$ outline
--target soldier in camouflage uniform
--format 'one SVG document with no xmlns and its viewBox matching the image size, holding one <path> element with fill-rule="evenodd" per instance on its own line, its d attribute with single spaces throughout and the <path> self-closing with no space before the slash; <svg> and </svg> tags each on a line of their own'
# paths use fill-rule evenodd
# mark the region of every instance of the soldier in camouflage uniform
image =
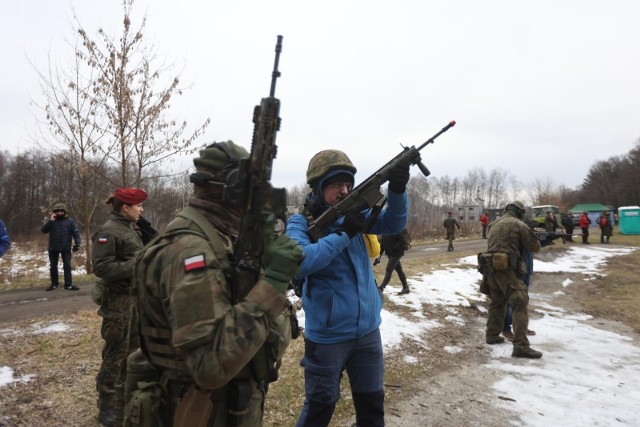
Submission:
<svg viewBox="0 0 640 427">
<path fill-rule="evenodd" d="M 148 195 L 142 190 L 130 188 L 119 188 L 105 203 L 113 205 L 109 220 L 99 228 L 93 236 L 92 262 L 94 273 L 99 279 L 92 292 L 93 299 L 100 307 L 98 313 L 102 318 L 101 335 L 105 342 L 102 352 L 102 364 L 96 379 L 99 412 L 98 421 L 105 426 L 121 425 L 123 417 L 124 382 L 126 377 L 126 356 L 138 347 L 137 320 L 135 313 L 134 297 L 130 293 L 135 254 L 144 246 L 140 234 L 134 230 L 134 224 L 138 221 L 143 210 L 142 203 Z M 130 325 L 135 329 L 130 333 Z"/>
<path fill-rule="evenodd" d="M 454 251 L 453 243 L 454 238 L 455 239 L 456 226 L 458 230 L 460 230 L 460 226 L 456 219 L 453 216 L 453 212 L 449 211 L 448 216 L 443 222 L 443 226 L 446 230 L 447 237 L 448 243 L 448 251 Z"/>
<path fill-rule="evenodd" d="M 240 160 L 249 156 L 248 152 L 230 141 L 209 145 L 194 161 L 196 173 L 191 175 L 195 193 L 188 199 L 188 205 L 139 256 L 134 278 L 138 292 L 141 349 L 129 356 L 130 369 L 127 380 L 127 403 L 125 425 L 157 425 L 153 417 L 161 418 L 163 425 L 258 426 L 262 424 L 264 400 L 274 367 L 288 345 L 291 335 L 290 305 L 284 294 L 302 256 L 302 250 L 286 235 L 274 236 L 272 223 L 266 224 L 263 231 L 265 242 L 262 262 L 264 273 L 244 299 L 238 303 L 233 302 L 235 273 L 233 265 L 233 247 L 238 234 L 243 210 L 228 202 L 228 184 L 236 175 Z M 136 388 L 145 365 L 156 375 L 155 381 L 163 386 L 165 400 L 171 404 L 162 406 L 156 414 L 144 419 L 146 400 Z"/>
<path fill-rule="evenodd" d="M 491 301 L 487 318 L 486 333 L 486 341 L 489 345 L 502 343 L 506 340 L 500 335 L 503 329 L 507 302 L 511 305 L 513 312 L 513 328 L 514 336 L 512 357 L 540 358 L 542 353 L 531 348 L 527 337 L 528 319 L 528 303 L 529 299 L 523 278 L 527 273 L 527 268 L 523 256 L 523 251 L 538 252 L 541 246 L 536 234 L 522 221 L 525 213 L 524 205 L 518 200 L 506 206 L 504 213 L 500 218 L 489 225 L 487 253 L 483 255 L 486 260 L 483 280 L 487 281 Z"/>
</svg>

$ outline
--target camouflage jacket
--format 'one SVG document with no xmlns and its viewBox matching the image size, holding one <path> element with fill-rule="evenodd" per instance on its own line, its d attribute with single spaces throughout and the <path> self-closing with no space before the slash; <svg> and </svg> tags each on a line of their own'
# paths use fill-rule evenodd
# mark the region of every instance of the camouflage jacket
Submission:
<svg viewBox="0 0 640 427">
<path fill-rule="evenodd" d="M 92 259 L 94 274 L 103 281 L 104 285 L 111 291 L 118 293 L 127 293 L 131 285 L 135 254 L 143 247 L 141 237 L 133 228 L 134 222 L 115 212 L 110 212 L 110 219 L 97 230 L 92 237 L 93 244 Z"/>
<path fill-rule="evenodd" d="M 443 226 L 446 230 L 448 235 L 449 234 L 455 234 L 455 230 L 456 226 L 459 230 L 460 229 L 460 225 L 456 219 L 452 217 L 447 217 L 443 222 Z"/>
<path fill-rule="evenodd" d="M 236 304 L 231 301 L 233 276 L 230 270 L 228 260 L 232 253 L 232 244 L 235 236 L 223 232 L 218 218 L 206 210 L 188 205 L 139 256 L 134 275 L 134 281 L 138 290 L 138 309 L 141 325 L 142 347 L 162 341 L 163 353 L 148 354 L 151 363 L 161 369 L 170 369 L 174 379 L 194 383 L 206 390 L 218 389 L 240 374 L 246 374 L 249 369 L 244 369 L 268 339 L 276 359 L 281 357 L 290 340 L 290 325 L 283 315 L 289 303 L 286 298 L 265 281 L 259 280 L 243 301 Z"/>
<path fill-rule="evenodd" d="M 541 247 L 540 243 L 535 233 L 521 220 L 516 217 L 511 212 L 507 212 L 500 218 L 489 225 L 489 230 L 487 243 L 489 253 L 495 253 L 499 252 L 521 256 L 526 249 L 532 252 L 538 252 Z"/>
</svg>

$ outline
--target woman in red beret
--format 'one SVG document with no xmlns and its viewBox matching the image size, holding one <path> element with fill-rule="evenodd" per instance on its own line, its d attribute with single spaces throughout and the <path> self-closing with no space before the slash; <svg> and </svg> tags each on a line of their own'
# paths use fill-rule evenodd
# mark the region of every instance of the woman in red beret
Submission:
<svg viewBox="0 0 640 427">
<path fill-rule="evenodd" d="M 143 190 L 133 188 L 118 188 L 105 202 L 112 206 L 109 220 L 99 228 L 93 236 L 93 246 L 92 261 L 94 273 L 98 278 L 97 282 L 92 291 L 92 298 L 100 307 L 98 313 L 102 318 L 101 335 L 105 342 L 102 352 L 102 364 L 96 379 L 99 411 L 98 420 L 104 426 L 122 425 L 124 396 L 123 392 L 126 375 L 126 359 L 129 353 L 138 348 L 137 317 L 135 309 L 135 298 L 129 294 L 136 252 L 143 248 L 142 238 L 134 228 L 144 210 L 142 204 L 148 196 Z"/>
</svg>

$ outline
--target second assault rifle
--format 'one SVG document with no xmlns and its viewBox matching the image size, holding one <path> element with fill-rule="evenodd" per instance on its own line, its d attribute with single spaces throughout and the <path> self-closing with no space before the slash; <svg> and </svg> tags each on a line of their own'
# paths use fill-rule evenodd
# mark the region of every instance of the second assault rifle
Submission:
<svg viewBox="0 0 640 427">
<path fill-rule="evenodd" d="M 254 108 L 253 118 L 254 128 L 250 157 L 240 160 L 237 181 L 233 189 L 232 203 L 244 209 L 243 215 L 234 251 L 234 256 L 237 269 L 237 285 L 233 290 L 232 298 L 235 302 L 242 301 L 255 284 L 259 276 L 264 243 L 262 229 L 269 216 L 274 215 L 276 219 L 276 232 L 284 232 L 284 221 L 286 217 L 286 191 L 282 188 L 273 188 L 270 183 L 273 161 L 277 154 L 276 134 L 280 126 L 280 119 L 279 115 L 280 101 L 274 96 L 276 81 L 280 74 L 278 70 L 279 58 L 282 47 L 282 36 L 278 35 L 277 39 L 275 60 L 269 96 L 262 99 L 260 105 Z"/>
<path fill-rule="evenodd" d="M 418 167 L 425 176 L 429 176 L 430 172 L 421 160 L 419 151 L 429 144 L 434 142 L 435 139 L 455 125 L 456 121 L 451 121 L 437 133 L 417 148 L 415 146 L 409 147 L 404 147 L 403 151 L 387 163 L 348 193 L 348 195 L 320 215 L 308 229 L 308 233 L 312 241 L 318 241 L 322 236 L 323 230 L 342 216 L 349 212 L 360 212 L 375 206 L 381 207 L 385 197 L 380 191 L 380 187 L 389 180 L 389 174 L 392 169 L 401 164 L 406 164 L 417 165 Z"/>
<path fill-rule="evenodd" d="M 534 232 L 543 246 L 553 244 L 553 240 L 561 238 L 564 245 L 567 238 L 570 238 L 574 235 L 560 232 L 542 231 L 534 230 Z"/>
</svg>

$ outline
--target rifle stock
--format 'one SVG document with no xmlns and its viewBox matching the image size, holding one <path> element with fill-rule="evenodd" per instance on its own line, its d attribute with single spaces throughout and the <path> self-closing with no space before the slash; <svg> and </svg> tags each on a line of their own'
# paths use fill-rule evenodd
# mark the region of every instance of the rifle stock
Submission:
<svg viewBox="0 0 640 427">
<path fill-rule="evenodd" d="M 284 232 L 284 221 L 286 217 L 286 192 L 284 188 L 273 188 L 270 183 L 273 161 L 277 154 L 276 135 L 280 127 L 280 119 L 279 115 L 280 101 L 274 96 L 277 78 L 281 75 L 278 69 L 280 53 L 282 49 L 282 36 L 278 35 L 277 39 L 275 59 L 269 96 L 261 100 L 260 104 L 254 108 L 253 118 L 254 128 L 250 158 L 241 160 L 239 167 L 239 201 L 242 205 L 244 212 L 234 250 L 234 254 L 237 270 L 237 278 L 232 299 L 236 302 L 241 301 L 250 291 L 259 277 L 264 243 L 262 233 L 263 227 L 269 216 L 274 215 L 276 219 L 276 232 Z"/>
<path fill-rule="evenodd" d="M 386 197 L 380 192 L 380 187 L 389 180 L 390 171 L 398 165 L 403 164 L 417 165 L 420 170 L 425 176 L 429 176 L 430 172 L 426 166 L 421 162 L 420 150 L 429 144 L 433 143 L 435 139 L 455 125 L 456 121 L 451 121 L 437 133 L 417 148 L 414 146 L 406 147 L 395 157 L 384 165 L 364 181 L 350 191 L 348 195 L 326 211 L 316 219 L 314 223 L 308 228 L 308 233 L 312 241 L 317 241 L 323 236 L 323 232 L 326 227 L 333 223 L 340 217 L 349 212 L 360 212 L 376 205 L 381 205 Z"/>
</svg>

